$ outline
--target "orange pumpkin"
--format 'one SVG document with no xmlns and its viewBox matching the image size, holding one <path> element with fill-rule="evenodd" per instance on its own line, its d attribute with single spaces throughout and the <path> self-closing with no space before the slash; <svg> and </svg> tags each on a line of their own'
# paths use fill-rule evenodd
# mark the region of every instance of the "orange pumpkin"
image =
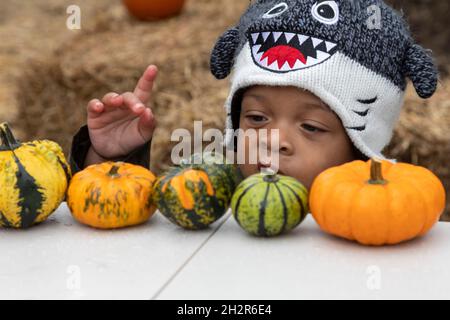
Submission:
<svg viewBox="0 0 450 320">
<path fill-rule="evenodd" d="M 325 232 L 366 245 L 378 245 L 395 244 L 425 235 L 435 224 L 444 210 L 445 204 L 445 190 L 440 180 L 430 171 L 425 168 L 404 163 L 394 164 L 388 161 L 371 160 L 367 162 L 357 161 L 329 169 L 321 173 L 314 181 L 310 193 L 310 209 L 315 220 Z"/>
<path fill-rule="evenodd" d="M 166 18 L 175 15 L 179 14 L 184 6 L 185 0 L 122 0 L 130 13 L 137 18 L 143 20 L 154 20 Z"/>
<path fill-rule="evenodd" d="M 67 194 L 67 203 L 71 211 L 74 218 L 81 223 L 100 229 L 115 229 L 140 224 L 148 220 L 156 210 L 156 207 L 151 200 L 153 195 L 153 186 L 156 179 L 155 175 L 143 167 L 121 162 L 108 162 L 96 165 L 93 165 L 78 173 L 72 179 Z"/>
</svg>

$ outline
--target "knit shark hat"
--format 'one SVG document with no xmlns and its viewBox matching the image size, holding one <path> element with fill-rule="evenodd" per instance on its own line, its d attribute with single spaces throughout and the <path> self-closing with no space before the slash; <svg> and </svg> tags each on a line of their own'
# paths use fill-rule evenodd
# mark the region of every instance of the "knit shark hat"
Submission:
<svg viewBox="0 0 450 320">
<path fill-rule="evenodd" d="M 437 87 L 438 73 L 431 57 L 425 49 L 415 43 L 410 34 L 408 26 L 399 13 L 380 0 L 259 0 L 253 2 L 241 18 L 238 25 L 226 31 L 219 39 L 213 50 L 211 58 L 211 71 L 216 78 L 223 79 L 233 72 L 230 93 L 225 105 L 227 112 L 226 129 L 238 129 L 241 100 L 241 92 L 252 85 L 293 86 L 307 90 L 320 98 L 339 116 L 353 144 L 366 156 L 386 159 L 381 152 L 392 138 L 394 126 L 398 119 L 404 99 L 407 77 L 411 80 L 419 96 L 425 98 L 432 96 Z M 225 143 L 228 148 L 236 145 L 233 130 L 226 130 Z"/>
</svg>

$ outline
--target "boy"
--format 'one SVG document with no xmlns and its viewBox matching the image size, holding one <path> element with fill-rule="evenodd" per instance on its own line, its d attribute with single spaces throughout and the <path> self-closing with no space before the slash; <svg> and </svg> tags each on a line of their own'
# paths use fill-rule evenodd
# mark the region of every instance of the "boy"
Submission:
<svg viewBox="0 0 450 320">
<path fill-rule="evenodd" d="M 288 1 L 260 0 L 254 2 L 242 16 L 238 25 L 225 32 L 218 41 L 211 55 L 211 71 L 217 79 L 224 79 L 234 70 L 230 93 L 226 103 L 228 129 L 279 129 L 279 173 L 295 177 L 309 188 L 317 175 L 325 169 L 357 159 L 365 160 L 372 157 L 385 159 L 381 152 L 389 142 L 403 102 L 407 77 L 411 80 L 419 96 L 426 98 L 431 97 L 437 88 L 438 74 L 432 59 L 425 50 L 414 42 L 404 21 L 397 12 L 380 0 L 292 0 Z M 108 94 L 101 100 L 93 100 L 88 105 L 88 122 L 73 139 L 71 162 L 75 172 L 91 164 L 111 160 L 119 160 L 148 166 L 151 139 L 156 123 L 148 104 L 157 72 L 156 66 L 150 66 L 139 81 L 134 93 Z M 240 165 L 241 172 L 246 177 L 269 165 L 261 162 Z M 231 130 L 226 131 L 226 146 L 232 148 L 237 145 Z M 253 147 L 246 144 L 246 153 Z"/>
</svg>

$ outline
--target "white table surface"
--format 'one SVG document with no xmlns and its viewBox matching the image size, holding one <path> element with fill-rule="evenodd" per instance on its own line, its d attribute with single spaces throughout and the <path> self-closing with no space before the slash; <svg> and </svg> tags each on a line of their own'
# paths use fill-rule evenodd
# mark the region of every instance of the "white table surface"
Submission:
<svg viewBox="0 0 450 320">
<path fill-rule="evenodd" d="M 73 220 L 64 202 L 59 209 L 45 223 L 25 231 L 0 229 L 0 299 L 221 299 L 270 299 L 351 298 L 366 299 L 419 298 L 450 298 L 450 223 L 438 223 L 427 236 L 398 246 L 376 248 L 365 247 L 329 236 L 321 232 L 310 215 L 294 232 L 275 238 L 256 238 L 246 234 L 228 214 L 205 231 L 187 231 L 169 223 L 158 211 L 145 225 L 114 231 L 102 231 L 83 226 Z"/>
</svg>

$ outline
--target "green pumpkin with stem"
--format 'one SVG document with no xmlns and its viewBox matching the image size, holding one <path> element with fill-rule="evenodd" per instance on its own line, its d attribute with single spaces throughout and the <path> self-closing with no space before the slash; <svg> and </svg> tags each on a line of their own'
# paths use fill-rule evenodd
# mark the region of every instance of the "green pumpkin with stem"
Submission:
<svg viewBox="0 0 450 320">
<path fill-rule="evenodd" d="M 268 237 L 275 236 L 291 231 L 301 223 L 307 215 L 309 211 L 308 204 L 308 191 L 299 181 L 294 178 L 273 173 L 259 173 L 249 177 L 239 184 L 233 196 L 231 204 L 231 208 L 235 219 L 242 228 L 252 235 Z"/>
</svg>

